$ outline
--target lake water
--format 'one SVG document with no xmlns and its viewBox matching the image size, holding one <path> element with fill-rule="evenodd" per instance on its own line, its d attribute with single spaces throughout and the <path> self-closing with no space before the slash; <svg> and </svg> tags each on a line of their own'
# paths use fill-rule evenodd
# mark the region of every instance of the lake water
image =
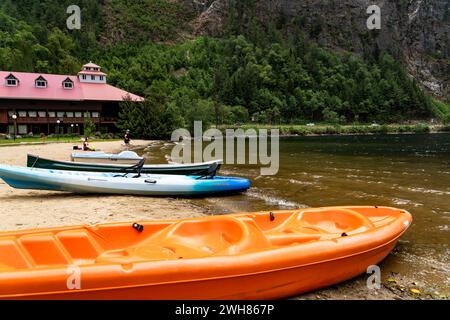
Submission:
<svg viewBox="0 0 450 320">
<path fill-rule="evenodd" d="M 207 208 L 214 214 L 247 211 L 269 210 L 342 205 L 368 205 L 391 206 L 406 209 L 412 213 L 414 220 L 413 224 L 408 231 L 401 239 L 398 246 L 382 265 L 382 274 L 385 279 L 397 274 L 413 279 L 423 285 L 448 294 L 450 285 L 450 134 L 405 135 L 341 136 L 326 136 L 281 138 L 280 143 L 280 170 L 276 176 L 260 176 L 260 168 L 256 165 L 224 165 L 220 171 L 221 175 L 243 176 L 251 180 L 252 188 L 244 194 L 223 197 L 191 199 L 193 203 Z M 150 163 L 164 163 L 170 154 L 173 144 L 168 143 L 154 146 L 147 153 Z"/>
</svg>

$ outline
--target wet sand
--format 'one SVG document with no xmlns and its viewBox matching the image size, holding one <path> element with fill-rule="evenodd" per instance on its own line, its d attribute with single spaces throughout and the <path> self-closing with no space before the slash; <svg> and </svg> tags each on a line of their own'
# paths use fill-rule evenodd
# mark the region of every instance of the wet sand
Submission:
<svg viewBox="0 0 450 320">
<path fill-rule="evenodd" d="M 122 221 L 131 221 L 172 218 L 183 218 L 203 215 L 205 211 L 187 200 L 170 198 L 160 198 L 125 196 L 85 195 L 76 195 L 71 193 L 13 189 L 0 180 L 0 231 L 84 224 L 95 224 Z M 59 160 L 69 160 L 72 149 L 73 143 L 52 143 L 54 144 L 12 146 L 0 147 L 0 163 L 14 165 L 26 166 L 26 157 L 28 153 Z M 120 152 L 123 148 L 120 141 L 112 141 L 110 142 L 94 142 L 95 147 L 106 152 Z M 135 147 L 145 147 L 152 141 L 133 141 Z"/>
</svg>

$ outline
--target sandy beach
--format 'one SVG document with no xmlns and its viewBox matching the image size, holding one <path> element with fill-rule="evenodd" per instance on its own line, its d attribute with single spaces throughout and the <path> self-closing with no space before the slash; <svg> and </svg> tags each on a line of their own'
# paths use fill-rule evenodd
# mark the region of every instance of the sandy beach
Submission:
<svg viewBox="0 0 450 320">
<path fill-rule="evenodd" d="M 85 224 L 95 224 L 120 221 L 137 221 L 170 218 L 183 218 L 203 215 L 206 211 L 182 199 L 123 196 L 76 195 L 71 193 L 13 189 L 0 180 L 0 231 L 4 231 L 59 226 Z M 46 144 L 11 146 L 0 147 L 0 163 L 14 165 L 26 166 L 26 157 L 28 153 L 59 160 L 69 160 L 72 149 L 73 143 L 54 143 Z M 123 150 L 122 141 L 109 141 L 107 142 L 94 142 L 95 147 L 106 152 L 118 152 Z M 134 147 L 145 146 L 149 145 L 152 141 L 133 140 Z"/>
</svg>

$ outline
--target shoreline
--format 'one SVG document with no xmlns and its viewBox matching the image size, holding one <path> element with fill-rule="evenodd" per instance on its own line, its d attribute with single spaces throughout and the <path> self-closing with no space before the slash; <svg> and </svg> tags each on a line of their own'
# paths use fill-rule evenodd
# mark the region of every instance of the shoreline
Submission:
<svg viewBox="0 0 450 320">
<path fill-rule="evenodd" d="M 348 125 L 318 124 L 313 126 L 303 125 L 286 125 L 246 124 L 238 126 L 234 125 L 227 127 L 220 125 L 218 129 L 223 133 L 228 129 L 235 130 L 241 129 L 245 131 L 250 130 L 258 131 L 262 129 L 269 130 L 278 129 L 280 133 L 279 137 L 285 138 L 294 137 L 312 137 L 335 136 L 361 136 L 384 135 L 404 135 L 427 134 L 435 134 L 450 133 L 450 124 L 444 125 L 437 125 L 425 123 L 406 125 L 401 124 L 379 125 Z M 4 139 L 0 140 L 0 147 L 29 146 L 56 144 L 64 144 L 69 143 L 74 144 L 81 143 L 83 136 L 76 136 L 69 139 L 53 140 L 47 141 L 39 137 L 33 138 L 23 138 L 28 141 L 21 142 L 19 137 L 15 142 Z M 148 145 L 144 146 L 132 146 L 131 150 L 143 148 L 153 143 L 161 141 L 166 142 L 171 140 L 163 139 L 148 140 Z M 120 143 L 121 139 L 112 139 L 108 140 L 100 139 L 97 140 L 93 139 L 91 143 L 115 142 Z M 196 138 L 191 136 L 185 138 L 193 140 Z M 113 152 L 124 150 L 119 148 Z M 271 132 L 266 132 L 270 136 Z M 246 133 L 245 137 L 250 137 Z M 134 140 L 137 141 L 146 141 L 144 140 Z"/>
<path fill-rule="evenodd" d="M 426 124 L 404 125 L 393 124 L 389 125 L 347 125 L 319 124 L 313 126 L 303 125 L 257 125 L 245 124 L 247 125 L 235 126 L 231 126 L 227 128 L 219 126 L 219 130 L 224 133 L 226 129 L 236 130 L 240 129 L 245 131 L 252 130 L 258 131 L 262 129 L 268 130 L 268 135 L 272 134 L 269 130 L 278 129 L 281 137 L 331 136 L 342 136 L 377 135 L 400 135 L 427 134 L 450 133 L 450 125 L 434 125 Z"/>
</svg>

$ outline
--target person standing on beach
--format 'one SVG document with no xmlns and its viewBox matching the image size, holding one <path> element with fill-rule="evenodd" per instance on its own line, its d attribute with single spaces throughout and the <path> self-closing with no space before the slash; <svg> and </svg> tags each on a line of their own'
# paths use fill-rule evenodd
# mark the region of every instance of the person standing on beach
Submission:
<svg viewBox="0 0 450 320">
<path fill-rule="evenodd" d="M 126 147 L 129 147 L 130 145 L 130 130 L 126 130 L 126 132 L 124 136 L 124 143 Z"/>
</svg>

